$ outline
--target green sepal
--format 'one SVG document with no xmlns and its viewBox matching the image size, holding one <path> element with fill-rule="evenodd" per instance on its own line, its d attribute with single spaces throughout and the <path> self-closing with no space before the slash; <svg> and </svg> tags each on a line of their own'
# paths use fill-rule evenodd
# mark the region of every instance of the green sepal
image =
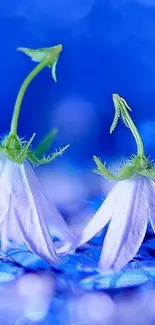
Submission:
<svg viewBox="0 0 155 325">
<path fill-rule="evenodd" d="M 97 166 L 97 168 L 98 169 L 92 170 L 96 173 L 103 176 L 105 179 L 112 180 L 117 180 L 117 178 L 106 168 L 104 164 L 102 164 L 101 160 L 95 156 L 93 156 L 93 159 Z"/>
<path fill-rule="evenodd" d="M 155 166 L 154 166 L 150 169 L 143 170 L 139 172 L 139 175 L 146 177 L 150 179 L 155 179 Z"/>
<path fill-rule="evenodd" d="M 131 159 L 131 161 L 135 169 L 140 170 L 138 171 L 150 169 L 151 166 L 149 161 L 148 160 L 145 156 L 141 157 L 137 155 L 133 155 L 133 159 Z"/>
<path fill-rule="evenodd" d="M 2 143 L 5 147 L 6 149 L 11 150 L 20 150 L 22 146 L 21 140 L 20 139 L 17 135 L 11 134 L 7 136 L 2 140 Z"/>
<path fill-rule="evenodd" d="M 40 160 L 32 153 L 34 152 L 29 151 L 27 156 L 29 161 L 33 164 L 31 165 L 38 166 L 40 165 Z"/>
<path fill-rule="evenodd" d="M 39 159 L 35 156 L 33 152 L 29 152 L 28 154 L 28 158 L 33 165 L 37 166 L 50 163 L 56 159 L 57 157 L 62 156 L 62 154 L 66 151 L 69 146 L 69 144 L 64 147 L 57 150 L 50 155 L 46 157 L 44 157 L 40 159 Z"/>
<path fill-rule="evenodd" d="M 50 148 L 53 141 L 58 131 L 59 130 L 55 128 L 50 132 L 49 132 L 45 137 L 35 149 L 33 152 L 34 155 L 39 159 L 43 158 L 43 157 L 47 152 Z"/>
<path fill-rule="evenodd" d="M 27 158 L 28 152 L 32 143 L 33 140 L 36 134 L 35 132 L 25 146 L 23 146 L 20 152 L 16 161 L 16 163 L 20 163 L 19 164 L 23 163 L 23 161 Z"/>
<path fill-rule="evenodd" d="M 117 180 L 123 180 L 131 178 L 135 173 L 134 170 L 133 166 L 129 165 L 125 165 L 119 172 L 116 176 Z"/>
<path fill-rule="evenodd" d="M 60 43 L 59 45 L 47 48 L 33 49 L 19 47 L 18 50 L 24 53 L 30 57 L 31 57 L 32 61 L 37 62 L 41 62 L 45 60 L 47 60 L 47 66 L 52 69 L 52 77 L 56 83 L 57 80 L 56 75 L 56 68 L 60 53 L 61 53 L 62 49 L 62 45 Z"/>
</svg>

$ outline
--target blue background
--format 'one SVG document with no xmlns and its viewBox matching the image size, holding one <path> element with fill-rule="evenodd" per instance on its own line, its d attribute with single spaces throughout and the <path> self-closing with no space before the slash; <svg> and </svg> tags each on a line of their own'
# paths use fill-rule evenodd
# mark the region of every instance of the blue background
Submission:
<svg viewBox="0 0 155 325">
<path fill-rule="evenodd" d="M 65 155 L 47 169 L 51 175 L 53 186 L 53 198 L 56 203 L 60 204 L 63 211 L 63 216 L 74 216 L 77 223 L 84 222 L 88 212 L 96 210 L 99 202 L 95 199 L 101 199 L 107 192 L 100 178 L 92 174 L 93 163 L 92 158 L 93 154 L 99 156 L 111 164 L 117 165 L 122 158 L 126 158 L 136 151 L 134 140 L 129 132 L 121 122 L 113 135 L 108 134 L 114 111 L 112 100 L 112 93 L 118 93 L 125 98 L 133 110 L 132 116 L 142 136 L 145 146 L 146 154 L 151 156 L 152 160 L 155 156 L 155 10 L 154 0 L 16 0 L 0 0 L 0 97 L 1 101 L 0 112 L 0 132 L 3 136 L 8 131 L 14 104 L 19 87 L 26 76 L 36 66 L 24 54 L 16 52 L 16 48 L 20 46 L 34 48 L 46 47 L 62 43 L 64 48 L 59 60 L 57 72 L 58 80 L 57 85 L 52 81 L 50 71 L 46 69 L 33 81 L 25 96 L 21 111 L 19 127 L 19 135 L 28 139 L 36 132 L 35 144 L 41 140 L 44 135 L 54 127 L 60 129 L 54 144 L 60 147 L 70 142 L 71 146 Z M 99 290 L 99 298 L 106 293 L 115 298 L 113 304 L 117 303 L 117 307 L 121 302 L 121 313 L 114 315 L 113 324 L 133 324 L 139 325 L 140 315 L 144 325 L 154 324 L 155 241 L 152 232 L 148 232 L 144 244 L 130 265 L 121 273 L 114 277 L 96 275 L 97 265 L 103 238 L 98 237 L 93 239 L 95 248 L 86 247 L 86 251 L 79 251 L 64 261 L 64 264 L 56 266 L 52 274 L 50 267 L 39 261 L 31 254 L 15 251 L 10 263 L 5 260 L 0 262 L 0 301 L 0 324 L 12 325 L 30 324 L 29 318 L 20 321 L 20 316 L 30 311 L 40 311 L 42 306 L 38 297 L 47 296 L 45 274 L 54 284 L 54 299 L 51 293 L 52 309 L 52 314 L 47 315 L 46 320 L 38 321 L 32 320 L 31 324 L 44 324 L 103 325 L 103 318 L 98 321 L 90 320 L 90 314 L 87 321 L 82 321 L 75 312 L 79 297 Z M 42 180 L 45 179 L 45 188 L 48 193 L 52 191 L 46 172 L 46 168 L 42 168 Z M 36 274 L 36 283 L 33 277 L 23 278 L 26 283 L 22 291 L 23 283 L 15 277 L 27 274 Z M 42 277 L 45 287 L 45 291 L 38 291 L 38 284 Z M 27 292 L 27 288 L 32 286 L 33 280 L 33 292 Z M 4 283 L 13 280 L 15 281 L 6 287 Z M 126 291 L 124 287 L 132 287 L 133 291 Z M 82 204 L 88 202 L 89 209 Z M 140 283 L 142 287 L 134 290 Z M 92 307 L 96 305 L 93 299 Z M 27 300 L 22 300 L 25 295 Z M 14 323 L 19 317 L 19 322 Z"/>
<path fill-rule="evenodd" d="M 0 70 L 1 74 L 0 83 L 1 113 L 0 125 L 1 135 L 5 134 L 8 130 L 15 100 L 19 87 L 26 76 L 36 64 L 23 54 L 15 51 L 18 46 L 34 48 L 45 47 L 62 43 L 64 48 L 59 61 L 57 71 L 58 83 L 56 84 L 52 81 L 50 71 L 46 69 L 35 79 L 29 88 L 24 99 L 20 116 L 19 133 L 21 137 L 25 136 L 29 139 L 33 133 L 37 133 L 35 144 L 53 127 L 59 127 L 59 133 L 55 141 L 55 146 L 62 146 L 68 143 L 72 145 L 57 165 L 61 168 L 80 170 L 81 173 L 90 175 L 94 166 L 92 159 L 93 153 L 110 163 L 125 158 L 136 152 L 136 148 L 133 137 L 120 120 L 114 135 L 108 135 L 114 112 L 112 100 L 112 93 L 118 93 L 125 98 L 133 110 L 132 116 L 142 136 L 145 146 L 146 154 L 154 158 L 155 146 L 154 142 L 155 128 L 155 10 L 154 1 L 136 0 L 110 0 L 106 1 L 98 0 L 18 0 L 12 1 L 6 0 L 0 2 Z"/>
</svg>

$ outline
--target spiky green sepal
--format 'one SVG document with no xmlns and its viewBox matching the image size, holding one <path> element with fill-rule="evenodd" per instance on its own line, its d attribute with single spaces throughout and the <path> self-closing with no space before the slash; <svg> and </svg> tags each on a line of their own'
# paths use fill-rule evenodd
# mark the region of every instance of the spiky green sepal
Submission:
<svg viewBox="0 0 155 325">
<path fill-rule="evenodd" d="M 2 140 L 1 145 L 1 147 L 0 154 L 7 158 L 9 160 L 18 164 L 22 164 L 27 158 L 28 157 L 28 153 L 30 149 L 32 142 L 35 136 L 35 133 L 28 142 L 24 140 L 19 138 L 17 135 L 12 135 L 12 134 L 7 136 Z"/>
<path fill-rule="evenodd" d="M 13 162 L 18 164 L 22 164 L 25 160 L 29 160 L 33 165 L 38 166 L 40 165 L 49 163 L 53 161 L 58 157 L 63 155 L 62 154 L 68 149 L 69 145 L 67 145 L 64 147 L 54 151 L 51 155 L 45 157 L 46 151 L 51 143 L 50 141 L 52 140 L 56 133 L 56 128 L 55 130 L 54 128 L 53 133 L 48 134 L 34 152 L 32 151 L 31 147 L 35 134 L 33 134 L 33 135 L 29 141 L 26 141 L 22 139 L 15 135 L 9 135 L 4 138 L 1 143 L 0 148 L 0 155 L 5 157 L 9 160 Z"/>
<path fill-rule="evenodd" d="M 100 159 L 95 156 L 93 156 L 93 160 L 95 161 L 97 168 L 92 171 L 99 175 L 104 177 L 106 179 L 112 181 L 119 181 L 123 180 L 128 179 L 134 176 L 139 175 L 152 179 L 155 179 L 155 165 L 154 165 L 147 160 L 145 156 L 142 160 L 142 158 L 138 156 L 133 156 L 126 162 L 123 165 L 116 174 L 112 174 L 105 166 L 106 165 L 102 163 Z"/>
<path fill-rule="evenodd" d="M 95 156 L 93 156 L 93 159 L 97 166 L 97 168 L 98 169 L 92 170 L 96 173 L 103 176 L 105 179 L 112 180 L 117 180 L 115 176 L 104 166 L 106 165 L 102 163 L 100 159 Z"/>
<path fill-rule="evenodd" d="M 49 164 L 50 163 L 60 156 L 62 156 L 62 154 L 66 151 L 69 146 L 69 144 L 64 147 L 57 150 L 57 149 L 50 155 L 46 157 L 44 157 L 40 159 L 36 157 L 34 153 L 30 151 L 28 154 L 28 158 L 31 163 L 36 166 L 37 166 L 45 164 Z"/>
</svg>

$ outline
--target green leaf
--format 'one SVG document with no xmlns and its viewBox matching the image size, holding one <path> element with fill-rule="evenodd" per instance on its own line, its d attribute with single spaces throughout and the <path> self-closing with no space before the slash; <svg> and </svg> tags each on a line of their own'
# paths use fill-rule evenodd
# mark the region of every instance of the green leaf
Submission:
<svg viewBox="0 0 155 325">
<path fill-rule="evenodd" d="M 46 135 L 46 136 L 40 143 L 36 148 L 33 153 L 38 159 L 44 158 L 42 157 L 46 154 L 50 147 L 58 131 L 59 130 L 55 128 L 50 132 Z"/>
<path fill-rule="evenodd" d="M 93 156 L 93 160 L 94 160 L 97 166 L 98 175 L 99 174 L 100 174 L 105 178 L 109 180 L 117 180 L 117 178 L 109 171 L 108 170 L 105 166 L 100 160 L 100 159 L 95 156 Z M 96 169 L 95 172 L 96 174 Z"/>
</svg>

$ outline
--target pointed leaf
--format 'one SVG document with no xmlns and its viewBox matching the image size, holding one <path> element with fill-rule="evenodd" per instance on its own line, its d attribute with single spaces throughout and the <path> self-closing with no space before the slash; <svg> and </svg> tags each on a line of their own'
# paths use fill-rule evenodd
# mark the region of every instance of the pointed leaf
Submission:
<svg viewBox="0 0 155 325">
<path fill-rule="evenodd" d="M 44 158 L 42 157 L 46 154 L 50 147 L 58 131 L 59 130 L 55 128 L 50 132 L 46 135 L 46 136 L 40 143 L 36 148 L 33 153 L 38 159 Z"/>
<path fill-rule="evenodd" d="M 103 165 L 99 158 L 98 158 L 95 156 L 93 156 L 93 160 L 94 160 L 97 166 L 97 168 L 100 174 L 105 178 L 111 180 L 116 180 L 116 178 L 113 174 L 109 172 L 105 166 L 106 165 Z"/>
</svg>

